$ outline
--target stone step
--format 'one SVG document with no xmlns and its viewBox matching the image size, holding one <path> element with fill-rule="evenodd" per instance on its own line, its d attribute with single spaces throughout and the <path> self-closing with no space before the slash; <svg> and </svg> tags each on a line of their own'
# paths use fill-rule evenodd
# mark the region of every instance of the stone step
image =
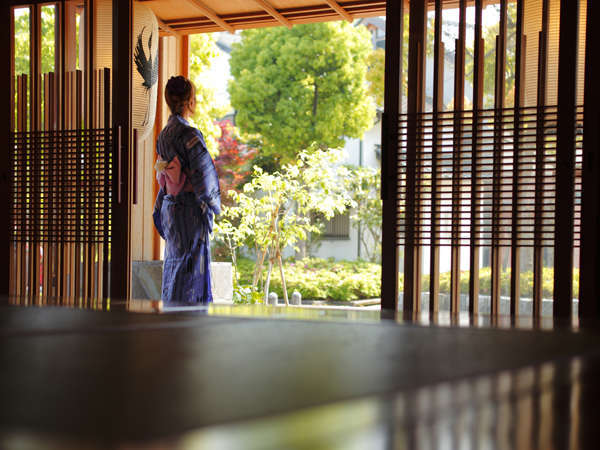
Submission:
<svg viewBox="0 0 600 450">
<path fill-rule="evenodd" d="M 160 259 L 156 261 L 134 261 L 132 265 L 132 299 L 143 299 L 160 300 L 161 296 L 162 274 L 162 269 L 163 263 Z M 233 281 L 232 264 L 228 262 L 211 262 L 212 286 L 213 296 L 215 303 L 232 303 L 233 295 Z"/>
</svg>

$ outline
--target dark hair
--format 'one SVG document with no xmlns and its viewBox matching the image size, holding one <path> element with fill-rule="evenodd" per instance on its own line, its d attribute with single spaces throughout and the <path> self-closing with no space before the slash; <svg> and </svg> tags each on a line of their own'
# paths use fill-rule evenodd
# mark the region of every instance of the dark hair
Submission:
<svg viewBox="0 0 600 450">
<path fill-rule="evenodd" d="M 195 93 L 195 88 L 190 80 L 182 76 L 173 76 L 168 81 L 165 88 L 165 99 L 172 113 L 181 115 L 184 111 L 186 106 L 192 99 Z"/>
</svg>

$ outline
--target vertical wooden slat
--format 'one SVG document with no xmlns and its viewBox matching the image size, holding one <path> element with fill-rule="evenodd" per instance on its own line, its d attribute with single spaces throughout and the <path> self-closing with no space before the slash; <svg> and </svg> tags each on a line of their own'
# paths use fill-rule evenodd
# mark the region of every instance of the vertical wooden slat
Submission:
<svg viewBox="0 0 600 450">
<path fill-rule="evenodd" d="M 507 0 L 501 0 L 500 7 L 500 13 L 499 34 L 496 38 L 496 59 L 494 133 L 494 166 L 492 224 L 491 286 L 491 315 L 498 315 L 499 309 L 501 286 L 501 264 L 502 248 L 500 244 L 501 234 L 501 206 L 502 198 L 501 194 L 502 160 L 502 137 L 504 126 L 503 110 L 505 101 L 506 43 Z"/>
<path fill-rule="evenodd" d="M 49 215 L 48 213 L 49 224 L 52 230 L 56 227 L 56 221 L 57 217 L 56 210 L 59 205 L 56 203 L 57 187 L 59 179 L 56 175 L 57 162 L 59 149 L 56 142 L 56 79 L 55 72 L 48 74 L 48 85 L 49 93 L 48 97 L 49 109 L 48 121 L 49 119 L 48 129 L 52 131 L 52 140 L 53 146 L 50 150 L 49 178 L 48 182 L 50 185 L 48 203 Z M 57 272 L 56 249 L 56 244 L 52 238 L 48 245 L 48 295 L 52 298 L 56 298 L 56 278 Z M 55 65 L 55 70 L 59 66 Z M 58 14 L 54 17 L 58 17 Z"/>
<path fill-rule="evenodd" d="M 382 270 L 381 305 L 382 309 L 397 310 L 398 306 L 398 274 L 399 270 L 398 251 L 398 217 L 399 207 L 397 198 L 399 183 L 398 175 L 399 127 L 398 123 L 401 101 L 403 17 L 404 2 L 388 2 L 386 6 L 386 23 L 389 24 L 386 34 L 385 71 L 385 90 L 384 113 L 382 121 L 382 153 L 381 190 L 383 223 L 382 228 Z"/>
<path fill-rule="evenodd" d="M 461 178 L 462 164 L 463 113 L 464 107 L 465 52 L 466 30 L 466 0 L 460 0 L 459 19 L 459 36 L 456 40 L 454 89 L 454 117 L 453 150 L 452 193 L 452 231 L 450 293 L 451 300 L 450 305 L 451 314 L 458 314 L 460 305 L 460 242 L 462 195 L 462 182 Z"/>
<path fill-rule="evenodd" d="M 27 234 L 27 203 L 24 201 L 21 205 L 22 226 L 26 228 L 21 243 L 21 295 L 25 297 L 27 296 L 27 278 L 28 274 L 27 257 L 27 244 L 26 240 Z M 29 93 L 28 89 L 29 83 L 29 76 L 23 76 L 22 85 L 22 112 L 21 112 L 23 121 L 22 130 L 27 131 L 29 124 L 28 117 Z M 27 189 L 27 166 L 25 156 L 22 152 L 20 155 L 21 161 L 21 184 L 22 193 L 26 193 Z M 24 137 L 25 145 L 30 141 Z"/>
<path fill-rule="evenodd" d="M 28 293 L 33 302 L 39 293 L 39 250 L 37 234 L 39 215 L 39 179 L 38 175 L 39 163 L 39 150 L 38 134 L 33 134 L 30 150 L 31 158 L 28 165 L 29 173 L 29 191 L 30 195 L 27 201 L 29 206 L 28 219 L 29 223 L 28 238 Z M 30 47 L 31 101 L 29 105 L 31 125 L 30 130 L 35 132 L 40 130 L 41 113 L 40 102 L 40 69 L 41 57 L 40 53 L 41 39 L 40 19 L 41 15 L 41 5 L 32 5 L 31 12 Z"/>
<path fill-rule="evenodd" d="M 82 215 L 84 214 L 84 192 L 85 183 L 83 175 L 85 170 L 82 158 L 84 150 L 81 146 L 81 134 L 80 132 L 84 118 L 83 113 L 84 96 L 83 75 L 82 70 L 76 70 L 75 75 L 75 127 L 77 131 L 76 136 L 77 141 L 75 146 L 76 152 L 76 160 L 75 165 L 76 169 L 75 176 L 76 213 L 75 238 L 75 269 L 74 273 L 75 283 L 76 300 L 81 302 L 85 281 L 85 271 L 82 262 L 84 252 Z"/>
<path fill-rule="evenodd" d="M 515 70 L 514 93 L 513 151 L 512 166 L 513 171 L 512 190 L 512 215 L 511 248 L 511 281 L 510 316 L 517 316 L 519 312 L 518 308 L 520 296 L 520 259 L 519 236 L 520 238 L 519 207 L 520 198 L 519 191 L 520 186 L 519 177 L 521 172 L 520 157 L 520 130 L 521 126 L 520 119 L 520 107 L 522 106 L 524 81 L 522 77 L 524 73 L 523 68 L 523 57 L 525 53 L 523 47 L 523 0 L 517 0 L 517 16 L 515 46 Z"/>
<path fill-rule="evenodd" d="M 479 177 L 478 164 L 479 144 L 479 111 L 483 105 L 483 74 L 484 52 L 484 42 L 482 38 L 482 0 L 475 0 L 475 21 L 474 44 L 473 102 L 473 112 L 471 158 L 471 210 L 470 215 L 471 219 L 470 236 L 470 255 L 469 304 L 469 313 L 475 316 L 478 312 L 479 288 L 479 261 L 480 251 L 478 235 L 479 231 L 479 188 L 478 181 Z"/>
<path fill-rule="evenodd" d="M 439 271 L 440 255 L 438 237 L 439 220 L 438 185 L 438 162 L 440 146 L 440 134 L 443 128 L 440 126 L 441 114 L 443 107 L 444 65 L 445 48 L 441 39 L 442 33 L 442 0 L 435 0 L 434 39 L 434 62 L 433 85 L 433 127 L 432 131 L 431 206 L 431 233 L 430 256 L 430 282 L 429 305 L 430 319 L 439 311 Z"/>
<path fill-rule="evenodd" d="M 572 308 L 573 264 L 573 230 L 574 208 L 575 130 L 576 77 L 579 10 L 579 0 L 561 0 L 559 46 L 557 132 L 556 169 L 556 193 L 554 275 L 554 292 L 553 313 L 556 318 L 571 318 Z"/>
<path fill-rule="evenodd" d="M 66 98 L 65 84 L 66 80 L 67 52 L 67 10 L 68 4 L 62 3 L 57 4 L 58 12 L 57 16 L 61 18 L 58 22 L 59 26 L 57 52 L 59 62 L 57 66 L 56 89 L 57 100 L 56 121 L 58 130 L 64 130 L 66 126 L 65 114 Z M 65 244 L 64 239 L 56 243 L 56 294 L 61 302 L 65 295 Z M 64 163 L 56 167 L 56 174 L 58 179 L 56 195 L 59 201 L 64 201 Z M 57 226 L 64 230 L 64 214 L 58 214 L 57 221 Z M 61 139 L 59 146 L 62 153 L 64 150 L 64 144 Z"/>
<path fill-rule="evenodd" d="M 73 241 L 75 226 L 75 215 L 71 213 L 68 219 L 68 228 L 69 226 L 68 237 L 69 240 L 66 246 L 66 265 L 67 269 L 66 273 L 68 286 L 67 289 L 67 296 L 69 304 L 73 304 L 75 297 L 75 291 L 74 282 L 75 278 L 74 270 L 75 250 Z M 75 127 L 74 114 L 74 100 L 75 96 L 74 79 L 75 72 L 68 72 L 67 75 L 67 112 L 68 129 L 72 131 Z M 74 161 L 70 152 L 66 163 L 67 170 L 65 176 L 67 183 L 67 201 L 72 202 L 76 202 L 74 186 L 74 182 L 72 174 L 74 173 L 73 167 Z M 66 145 L 68 146 L 66 150 L 71 152 L 73 145 L 72 138 L 68 137 Z"/>
<path fill-rule="evenodd" d="M 27 244 L 26 240 L 28 235 L 28 230 L 24 234 L 25 239 L 22 243 L 21 254 L 21 292 L 23 296 L 27 297 L 28 293 L 28 265 Z M 28 115 L 30 96 L 28 90 L 30 76 L 24 76 L 22 85 L 23 95 L 22 94 L 23 101 L 22 105 L 23 131 L 28 131 L 29 124 Z M 28 188 L 27 186 L 28 168 L 25 157 L 23 155 L 22 162 L 22 171 L 21 175 L 22 179 L 22 188 L 25 193 Z M 28 204 L 22 204 L 22 223 L 26 228 L 28 225 Z M 29 143 L 29 139 L 27 139 L 27 143 Z"/>
<path fill-rule="evenodd" d="M 405 313 L 417 312 L 420 307 L 420 251 L 417 228 L 418 214 L 418 206 L 416 196 L 418 146 L 419 122 L 418 114 L 423 111 L 423 91 L 424 57 L 426 37 L 426 2 L 415 2 L 410 7 L 408 70 L 408 87 L 407 108 L 408 116 L 406 154 L 406 205 L 405 210 L 406 224 L 404 274 L 404 297 L 403 308 Z"/>
<path fill-rule="evenodd" d="M 48 217 L 50 213 L 49 206 L 50 197 L 47 193 L 50 186 L 49 173 L 48 169 L 49 165 L 48 159 L 50 154 L 47 140 L 45 140 L 43 155 L 44 175 L 43 179 L 45 196 L 41 215 L 42 219 L 41 230 L 43 242 L 42 247 L 43 280 L 42 285 L 42 294 L 43 298 L 47 298 L 49 289 L 49 265 L 48 260 L 49 256 L 49 248 L 46 237 L 48 232 L 47 226 L 49 225 Z M 50 111 L 51 106 L 49 97 L 50 93 L 49 74 L 43 74 L 44 103 L 44 131 L 49 131 Z"/>
<path fill-rule="evenodd" d="M 15 241 L 13 250 L 14 266 L 11 276 L 14 276 L 13 287 L 13 291 L 12 291 L 17 299 L 20 295 L 20 243 L 17 241 L 15 233 L 13 235 Z M 11 203 L 13 206 L 13 214 L 11 228 L 11 232 L 15 232 L 13 227 L 20 221 L 16 207 L 15 200 L 19 186 L 17 176 L 16 167 L 18 156 L 13 148 L 11 148 L 11 153 L 13 158 L 12 163 L 12 167 L 14 171 L 13 177 L 10 177 L 13 183 L 12 190 L 13 199 Z M 15 75 L 14 90 L 15 88 L 15 102 L 14 106 L 15 112 L 15 120 L 13 128 L 16 134 L 20 129 L 21 119 L 20 115 L 21 83 L 21 75 Z"/>
<path fill-rule="evenodd" d="M 71 294 L 70 283 L 70 244 L 71 214 L 61 215 L 62 219 L 61 223 L 63 230 L 65 230 L 64 236 L 65 238 L 62 244 L 62 262 L 61 266 L 62 272 L 62 292 L 61 296 L 69 303 Z M 63 72 L 62 91 L 63 102 L 62 115 L 63 124 L 62 129 L 71 129 L 70 111 L 71 107 L 70 101 L 71 95 L 71 73 Z M 64 160 L 61 166 L 62 192 L 62 200 L 63 204 L 71 201 L 70 196 L 70 179 L 66 178 L 69 172 L 70 159 L 64 154 Z M 70 143 L 68 139 L 64 137 L 63 142 L 63 152 L 68 151 L 68 147 Z"/>
<path fill-rule="evenodd" d="M 539 34 L 538 61 L 537 106 L 536 159 L 536 171 L 535 180 L 536 192 L 535 197 L 534 252 L 533 309 L 532 313 L 534 318 L 541 318 L 543 289 L 543 248 L 542 244 L 543 234 L 543 212 L 544 190 L 545 140 L 544 134 L 546 97 L 548 34 L 549 18 L 549 0 L 543 0 L 542 11 L 542 28 Z"/>
<path fill-rule="evenodd" d="M 93 99 L 95 95 L 94 88 L 94 45 L 91 44 L 95 42 L 94 17 L 94 9 L 92 0 L 86 0 L 86 33 L 85 37 L 86 59 L 85 63 L 86 81 L 83 95 L 84 119 L 84 126 L 86 129 L 93 128 Z M 87 212 L 86 217 L 90 220 L 94 202 L 93 191 L 93 184 L 95 180 L 95 174 L 92 166 L 94 138 L 88 141 L 89 148 L 85 152 L 87 164 L 86 171 L 90 171 L 87 180 L 84 200 L 87 202 Z M 84 244 L 83 255 L 84 253 L 84 269 L 85 273 L 84 296 L 91 300 L 91 293 L 93 289 L 93 266 L 94 262 L 93 251 L 93 243 L 89 241 Z M 85 226 L 88 233 L 95 224 L 88 222 Z"/>
<path fill-rule="evenodd" d="M 111 87 L 111 74 L 110 69 L 105 68 L 103 72 L 103 79 L 102 83 L 103 89 L 102 100 L 103 98 L 102 113 L 103 122 L 102 125 L 105 131 L 104 152 L 104 160 L 106 163 L 104 174 L 104 234 L 102 254 L 102 268 L 103 272 L 102 283 L 102 308 L 105 309 L 109 307 L 108 300 L 110 293 L 110 278 L 111 268 L 109 262 L 110 249 L 111 243 L 110 244 L 111 235 L 109 229 L 109 219 L 112 223 L 110 194 L 112 187 L 112 178 L 114 178 L 114 160 L 112 160 L 113 150 L 109 145 L 108 136 L 111 125 L 111 119 L 110 98 L 112 90 Z M 109 171 L 108 162 L 112 161 L 112 173 Z"/>
<path fill-rule="evenodd" d="M 19 131 L 26 131 L 27 127 L 27 91 L 28 79 L 27 75 L 24 74 L 20 76 L 19 95 L 18 101 L 19 107 Z M 26 295 L 26 276 L 27 272 L 26 259 L 26 246 L 22 239 L 17 244 L 18 254 L 18 269 L 19 275 L 17 295 L 21 297 Z M 25 171 L 24 162 L 21 155 L 16 155 L 21 158 L 22 167 L 20 169 L 20 189 L 25 191 Z M 20 216 L 20 222 L 23 227 L 26 222 L 26 205 L 21 203 Z"/>
<path fill-rule="evenodd" d="M 94 135 L 91 140 L 90 159 L 90 170 L 92 174 L 90 185 L 89 211 L 88 216 L 92 222 L 88 225 L 92 231 L 93 238 L 88 245 L 88 259 L 90 278 L 87 296 L 92 300 L 97 299 L 97 281 L 96 277 L 97 271 L 96 263 L 97 257 L 97 246 L 95 242 L 95 237 L 98 231 L 98 217 L 94 213 L 98 201 L 97 194 L 97 184 L 99 179 L 98 166 L 99 161 L 97 156 L 98 148 L 98 143 Z M 90 70 L 91 82 L 89 94 L 90 98 L 89 102 L 92 109 L 88 126 L 94 129 L 98 128 L 96 111 L 97 101 L 97 78 L 98 72 L 91 67 Z"/>
<path fill-rule="evenodd" d="M 97 245 L 97 287 L 96 298 L 98 302 L 98 307 L 102 309 L 103 287 L 103 245 L 102 242 Z M 99 69 L 97 72 L 97 107 L 96 126 L 98 129 L 103 128 L 104 124 L 102 120 L 103 111 L 102 107 L 104 99 L 102 95 L 103 83 L 103 70 Z M 97 155 L 99 167 L 98 180 L 102 180 L 104 185 L 104 174 L 102 170 L 102 166 L 106 171 L 109 162 L 104 160 L 104 154 L 102 151 L 103 147 L 101 146 L 97 150 Z M 98 233 L 101 233 L 103 221 L 107 220 L 102 211 L 98 215 L 97 219 L 99 223 L 99 228 Z M 98 200 L 101 204 L 105 201 L 103 193 L 98 192 Z M 104 142 L 99 142 L 100 146 Z"/>
</svg>

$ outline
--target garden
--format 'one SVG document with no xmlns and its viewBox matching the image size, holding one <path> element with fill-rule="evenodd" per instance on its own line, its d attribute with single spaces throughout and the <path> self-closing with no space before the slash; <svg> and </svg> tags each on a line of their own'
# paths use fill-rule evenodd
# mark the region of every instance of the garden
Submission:
<svg viewBox="0 0 600 450">
<path fill-rule="evenodd" d="M 194 120 L 203 131 L 220 178 L 223 212 L 216 220 L 213 237 L 213 260 L 232 262 L 234 278 L 234 300 L 243 303 L 264 303 L 272 291 L 288 305 L 291 292 L 299 292 L 303 299 L 342 302 L 380 297 L 381 211 L 379 167 L 352 166 L 341 149 L 347 138 L 361 138 L 376 120 L 376 108 L 383 106 L 384 50 L 373 48 L 368 28 L 342 22 L 296 25 L 290 31 L 282 27 L 242 31 L 240 42 L 233 43 L 229 61 L 231 76 L 228 87 L 231 105 L 219 105 L 213 93 L 203 84 L 202 75 L 217 50 L 210 35 L 192 35 L 190 75 L 201 88 Z M 327 221 L 342 214 L 348 214 L 351 229 L 356 229 L 363 253 L 360 260 L 342 261 L 333 258 L 316 258 L 311 250 L 318 245 Z M 525 271 L 520 276 L 522 296 L 531 297 L 533 288 L 533 273 Z M 480 294 L 489 295 L 491 288 L 489 266 L 480 269 Z M 544 268 L 543 297 L 552 298 L 552 269 Z M 450 290 L 450 276 L 448 272 L 440 274 L 440 292 L 447 295 Z M 501 295 L 508 295 L 510 270 L 502 271 Z M 460 293 L 468 294 L 468 271 L 460 275 Z M 429 291 L 429 276 L 422 275 L 422 292 Z M 234 111 L 233 118 L 223 119 L 227 110 Z M 574 289 L 578 283 L 578 273 L 574 273 Z"/>
</svg>

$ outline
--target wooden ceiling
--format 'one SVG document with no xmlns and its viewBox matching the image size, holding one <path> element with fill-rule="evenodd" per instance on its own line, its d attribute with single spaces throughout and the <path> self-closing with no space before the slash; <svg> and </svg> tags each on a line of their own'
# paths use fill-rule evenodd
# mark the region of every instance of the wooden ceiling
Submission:
<svg viewBox="0 0 600 450">
<path fill-rule="evenodd" d="M 355 18 L 385 15 L 386 0 L 358 0 L 350 1 L 328 0 L 172 0 L 137 0 L 149 6 L 158 18 L 162 33 L 167 34 L 187 34 L 225 31 L 234 32 L 235 30 L 273 26 L 285 26 L 290 27 L 295 24 L 339 20 L 353 21 Z"/>
</svg>

